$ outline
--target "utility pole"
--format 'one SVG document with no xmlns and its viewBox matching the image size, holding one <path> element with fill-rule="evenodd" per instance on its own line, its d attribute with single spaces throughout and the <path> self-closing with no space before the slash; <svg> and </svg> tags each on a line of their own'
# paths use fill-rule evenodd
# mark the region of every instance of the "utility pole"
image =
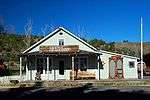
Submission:
<svg viewBox="0 0 150 100">
<path fill-rule="evenodd" d="M 141 79 L 143 79 L 143 18 L 141 16 Z"/>
</svg>

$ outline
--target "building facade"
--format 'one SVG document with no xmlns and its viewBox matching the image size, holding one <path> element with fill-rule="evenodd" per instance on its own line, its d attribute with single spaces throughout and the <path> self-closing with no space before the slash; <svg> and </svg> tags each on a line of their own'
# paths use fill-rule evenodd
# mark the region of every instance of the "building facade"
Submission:
<svg viewBox="0 0 150 100">
<path fill-rule="evenodd" d="M 26 80 L 36 80 L 39 73 L 41 81 L 42 80 L 66 80 L 87 79 L 94 79 L 98 80 L 103 79 L 127 79 L 134 78 L 134 79 L 138 78 L 137 71 L 137 59 L 138 58 L 124 55 L 121 55 L 101 50 L 99 51 L 95 48 L 70 32 L 62 27 L 60 27 L 33 45 L 23 52 L 20 56 L 20 78 L 22 75 L 22 70 L 24 67 L 26 74 Z"/>
</svg>

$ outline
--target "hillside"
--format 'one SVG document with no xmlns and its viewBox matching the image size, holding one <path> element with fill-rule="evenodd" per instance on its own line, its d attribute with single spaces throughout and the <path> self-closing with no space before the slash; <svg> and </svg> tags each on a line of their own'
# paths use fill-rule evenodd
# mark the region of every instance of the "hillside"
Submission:
<svg viewBox="0 0 150 100">
<path fill-rule="evenodd" d="M 125 48 L 123 47 L 128 48 L 134 51 L 135 52 L 135 56 L 139 57 L 140 59 L 140 53 L 141 55 L 140 50 L 140 45 L 142 44 L 138 43 L 134 43 L 129 42 L 125 43 L 115 43 L 115 48 Z M 148 67 L 150 67 L 150 42 L 146 42 L 144 43 L 143 44 L 143 52 L 144 54 L 143 59 L 147 66 Z"/>
<path fill-rule="evenodd" d="M 4 59 L 4 60 L 9 68 L 13 66 L 15 67 L 15 66 L 17 67 L 16 63 L 17 64 L 19 60 L 19 59 L 18 55 L 27 48 L 27 47 L 24 41 L 26 39 L 24 35 L 8 34 L 0 34 L 0 58 Z M 38 41 L 41 37 L 35 36 L 31 36 L 31 44 L 32 44 Z"/>
<path fill-rule="evenodd" d="M 122 43 L 124 42 L 119 42 L 121 43 L 115 43 L 115 48 L 125 48 L 123 47 L 128 48 L 134 51 L 136 55 L 136 56 L 140 57 L 140 47 L 141 49 L 140 45 L 142 45 L 140 43 L 128 42 Z M 144 55 L 149 54 L 150 52 L 150 42 L 144 42 L 143 45 L 143 51 Z"/>
</svg>

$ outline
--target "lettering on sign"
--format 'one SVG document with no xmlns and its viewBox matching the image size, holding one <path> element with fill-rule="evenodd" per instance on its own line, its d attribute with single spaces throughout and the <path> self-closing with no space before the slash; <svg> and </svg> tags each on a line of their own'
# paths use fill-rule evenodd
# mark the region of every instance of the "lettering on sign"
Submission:
<svg viewBox="0 0 150 100">
<path fill-rule="evenodd" d="M 77 52 L 79 50 L 79 46 L 77 45 L 67 45 L 65 46 L 40 46 L 39 51 L 44 53 L 48 53 L 59 52 L 63 52 L 61 53 L 66 52 L 71 52 L 69 53 Z"/>
</svg>

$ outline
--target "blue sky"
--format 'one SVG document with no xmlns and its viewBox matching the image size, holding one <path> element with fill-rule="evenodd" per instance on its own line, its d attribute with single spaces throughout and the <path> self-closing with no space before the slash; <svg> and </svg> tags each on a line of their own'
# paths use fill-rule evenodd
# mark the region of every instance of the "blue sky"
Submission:
<svg viewBox="0 0 150 100">
<path fill-rule="evenodd" d="M 41 29 L 43 26 L 47 24 L 55 26 L 61 26 L 65 28 L 74 33 L 85 32 L 85 37 L 89 39 L 91 39 L 96 38 L 105 40 L 109 42 L 113 41 L 118 42 L 124 40 L 128 40 L 132 42 L 139 42 L 140 40 L 140 16 L 142 16 L 144 21 L 144 41 L 150 41 L 150 6 L 150 0 L 0 0 L 0 16 L 2 16 L 6 25 L 13 25 L 15 28 L 17 33 L 23 33 L 24 31 L 24 27 L 28 20 L 31 18 L 33 22 L 33 33 L 39 35 L 41 35 Z"/>
</svg>

